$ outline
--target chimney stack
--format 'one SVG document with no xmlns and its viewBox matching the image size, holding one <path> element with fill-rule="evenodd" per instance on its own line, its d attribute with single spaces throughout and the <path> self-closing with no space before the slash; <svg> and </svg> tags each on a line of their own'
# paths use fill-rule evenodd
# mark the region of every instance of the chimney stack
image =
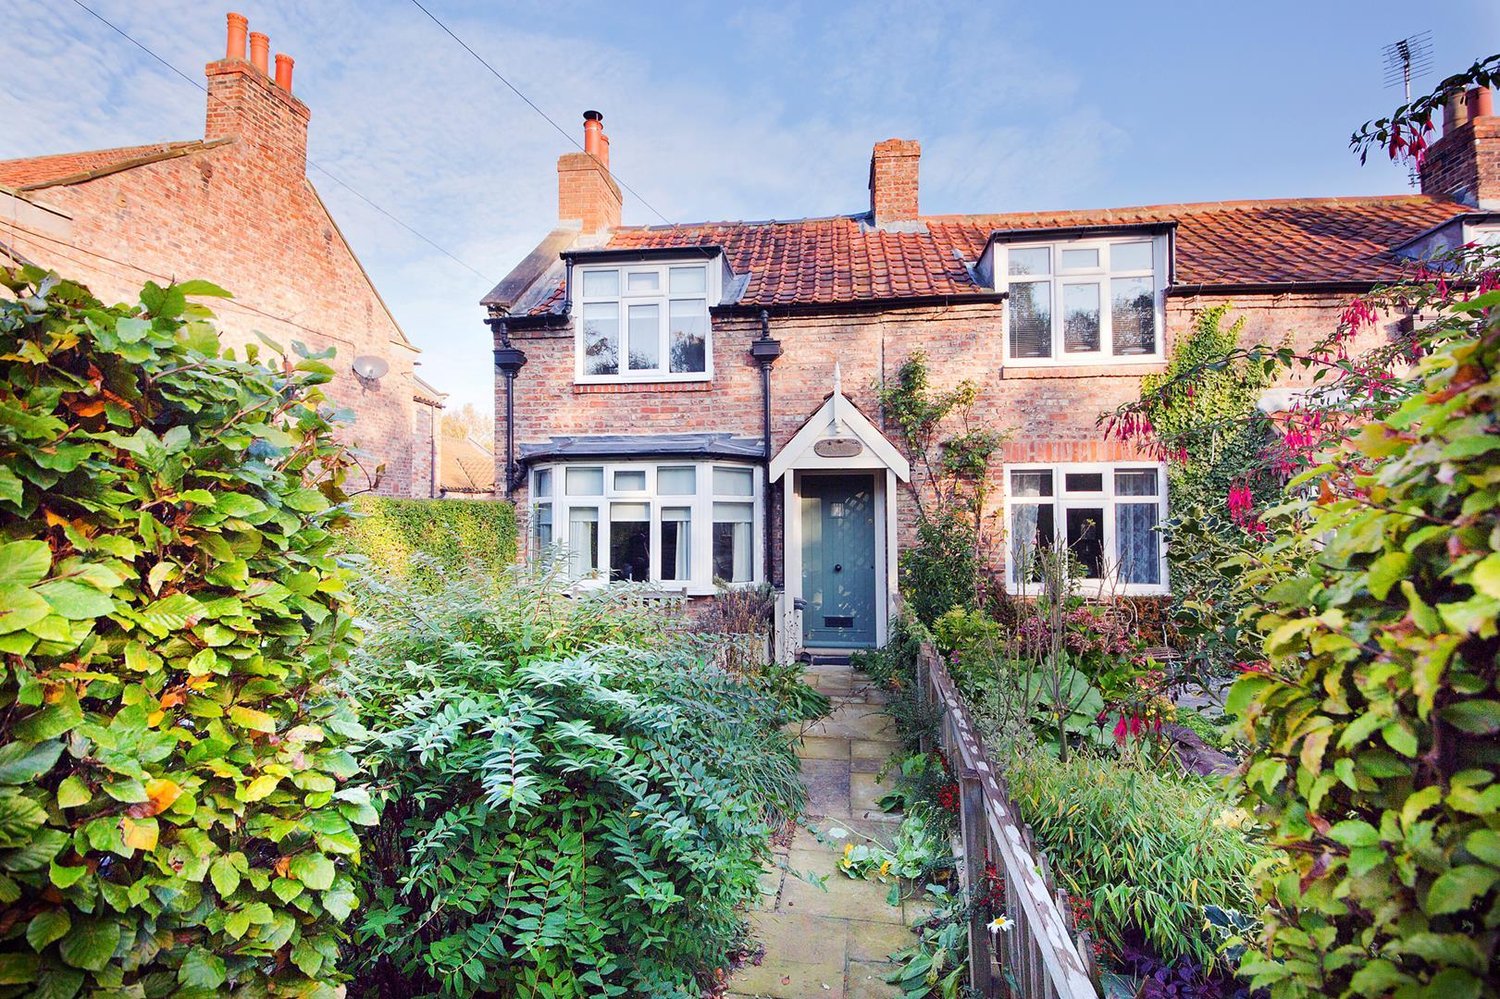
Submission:
<svg viewBox="0 0 1500 999">
<path fill-rule="evenodd" d="M 885 227 L 888 223 L 914 222 L 919 216 L 919 176 L 920 142 L 893 138 L 876 144 L 872 153 L 869 183 L 871 211 L 876 227 Z"/>
<path fill-rule="evenodd" d="M 1486 87 L 1473 87 L 1465 93 L 1455 92 L 1448 95 L 1445 104 L 1443 135 L 1427 149 L 1420 169 L 1422 194 L 1447 198 L 1483 209 L 1500 209 L 1500 118 L 1494 117 L 1492 92 Z"/>
<path fill-rule="evenodd" d="M 609 174 L 609 139 L 603 132 L 602 114 L 591 110 L 584 113 L 584 152 L 563 154 L 558 161 L 559 205 L 559 220 L 565 222 L 580 222 L 585 233 L 602 232 L 620 225 L 622 200 L 621 190 Z"/>
<path fill-rule="evenodd" d="M 208 98 L 205 139 L 233 138 L 263 172 L 299 178 L 305 175 L 308 121 L 311 115 L 306 106 L 291 94 L 293 59 L 285 53 L 276 55 L 275 80 L 269 76 L 269 37 L 261 32 L 248 32 L 250 60 L 245 60 L 248 23 L 243 15 L 231 12 L 227 15 L 226 58 L 206 65 Z"/>
</svg>

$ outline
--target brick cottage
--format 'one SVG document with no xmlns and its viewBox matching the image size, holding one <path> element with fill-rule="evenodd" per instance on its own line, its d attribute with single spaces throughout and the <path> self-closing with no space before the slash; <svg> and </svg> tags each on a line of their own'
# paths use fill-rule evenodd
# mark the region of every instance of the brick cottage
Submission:
<svg viewBox="0 0 1500 999">
<path fill-rule="evenodd" d="M 1167 205 L 1099 210 L 933 216 L 919 213 L 919 143 L 893 138 L 873 147 L 867 213 L 800 220 L 622 227 L 620 189 L 609 174 L 609 146 L 598 112 L 585 114 L 585 150 L 559 159 L 559 225 L 484 299 L 497 348 L 497 484 L 518 501 L 532 554 L 555 550 L 579 580 L 640 580 L 693 596 L 712 594 L 716 581 L 773 583 L 806 648 L 842 649 L 881 643 L 886 636 L 901 549 L 914 541 L 913 473 L 885 424 L 874 390 L 916 351 L 925 352 L 937 388 L 971 378 L 980 386 L 976 416 L 1010 435 L 994 473 L 994 510 L 1014 546 L 1040 537 L 1073 547 L 1088 572 L 1125 594 L 1163 595 L 1171 584 L 1157 526 L 1169 507 L 1164 466 L 1098 430 L 1096 416 L 1138 396 L 1141 376 L 1160 371 L 1199 310 L 1230 301 L 1249 341 L 1309 340 L 1333 330 L 1350 295 L 1399 276 L 1406 261 L 1436 247 L 1488 236 L 1500 210 L 1500 133 L 1485 90 L 1451 105 L 1443 136 L 1427 155 L 1422 194 Z M 996 567 L 1013 587 L 1015 565 Z"/>
<path fill-rule="evenodd" d="M 285 347 L 299 340 L 313 350 L 337 349 L 331 398 L 355 414 L 350 439 L 364 455 L 365 477 L 350 488 L 368 489 L 383 464 L 376 491 L 397 496 L 435 496 L 441 436 L 436 430 L 443 395 L 414 374 L 418 352 L 395 320 L 306 175 L 309 108 L 292 93 L 293 59 L 276 54 L 274 79 L 268 72 L 269 39 L 262 33 L 249 33 L 250 58 L 246 60 L 247 20 L 230 13 L 226 57 L 207 65 L 207 120 L 203 139 L 0 161 L 0 266 L 32 262 L 84 283 L 102 300 L 133 300 L 146 280 L 207 279 L 231 291 L 235 298 L 212 303 L 228 343 L 249 344 L 259 332 Z"/>
</svg>

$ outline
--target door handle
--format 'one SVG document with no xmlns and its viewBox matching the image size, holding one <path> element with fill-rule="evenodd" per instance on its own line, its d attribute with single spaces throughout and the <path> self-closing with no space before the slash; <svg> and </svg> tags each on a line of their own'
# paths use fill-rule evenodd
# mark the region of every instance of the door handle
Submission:
<svg viewBox="0 0 1500 999">
<path fill-rule="evenodd" d="M 841 564 L 835 564 L 834 569 L 835 572 L 841 572 L 843 568 Z"/>
</svg>

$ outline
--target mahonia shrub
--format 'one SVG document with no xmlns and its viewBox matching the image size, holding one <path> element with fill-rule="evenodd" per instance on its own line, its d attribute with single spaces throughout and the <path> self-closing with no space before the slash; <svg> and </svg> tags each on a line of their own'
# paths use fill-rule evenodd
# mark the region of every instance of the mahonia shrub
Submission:
<svg viewBox="0 0 1500 999">
<path fill-rule="evenodd" d="M 333 557 L 344 461 L 318 387 L 331 373 L 317 358 L 281 359 L 275 368 L 223 352 L 209 311 L 186 296 L 225 294 L 205 283 L 145 287 L 137 305 L 105 307 L 77 285 L 28 269 L 0 274 L 10 297 L 0 300 L 0 812 L 0 995 L 100 995 L 335 994 L 341 922 L 356 904 L 348 869 L 361 852 L 355 828 L 376 818 L 344 738 L 360 733 L 352 707 L 324 684 L 351 644 L 351 616 L 342 609 L 345 577 Z"/>
<path fill-rule="evenodd" d="M 754 899 L 773 828 L 799 812 L 803 793 L 786 725 L 800 697 L 776 698 L 765 685 L 747 682 L 714 665 L 713 649 L 673 621 L 675 608 L 625 587 L 568 593 L 556 575 L 517 567 L 501 575 L 429 575 L 424 583 L 390 582 L 365 604 L 369 635 L 348 673 L 374 735 L 366 758 L 378 785 L 381 823 L 363 873 L 368 906 L 355 939 L 356 982 L 367 995 L 698 997 L 742 937 L 740 908 Z"/>
<path fill-rule="evenodd" d="M 1268 825 L 1285 858 L 1266 870 L 1260 886 L 1268 917 L 1259 950 L 1248 953 L 1241 970 L 1274 995 L 1454 996 L 1496 995 L 1500 933 L 1500 695 L 1500 471 L 1500 292 L 1450 304 L 1457 319 L 1418 368 L 1417 392 L 1292 483 L 1300 498 L 1266 514 L 1274 542 L 1249 575 L 1268 588 L 1260 621 L 1268 662 L 1237 680 L 1228 703 L 1256 733 L 1258 745 L 1245 777 L 1245 804 Z"/>
</svg>

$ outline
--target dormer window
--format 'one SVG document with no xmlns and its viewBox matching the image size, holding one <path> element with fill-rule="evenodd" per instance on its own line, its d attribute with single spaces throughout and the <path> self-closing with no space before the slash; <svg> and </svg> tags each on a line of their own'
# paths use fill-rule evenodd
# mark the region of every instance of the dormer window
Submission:
<svg viewBox="0 0 1500 999">
<path fill-rule="evenodd" d="M 1072 239 L 1040 243 L 1009 243 L 995 246 L 997 285 L 1009 293 L 1006 311 L 1006 362 L 1017 366 L 1161 361 L 1166 238 L 1147 235 L 1117 238 Z"/>
<path fill-rule="evenodd" d="M 712 347 L 708 306 L 715 293 L 719 267 L 713 262 L 703 260 L 606 266 L 577 266 L 574 277 L 576 302 L 576 378 L 581 383 L 709 380 L 712 373 Z"/>
</svg>

